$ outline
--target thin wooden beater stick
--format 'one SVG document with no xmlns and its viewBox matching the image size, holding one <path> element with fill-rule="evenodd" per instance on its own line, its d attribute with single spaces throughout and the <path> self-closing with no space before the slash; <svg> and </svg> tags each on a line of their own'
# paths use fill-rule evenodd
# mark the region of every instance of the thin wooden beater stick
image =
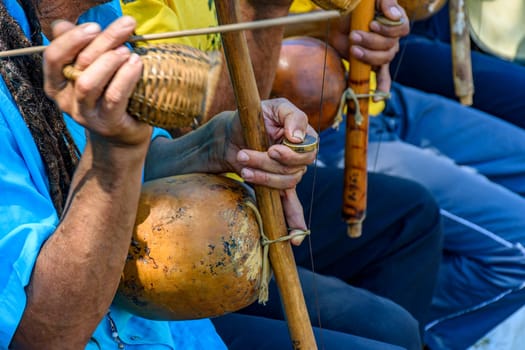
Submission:
<svg viewBox="0 0 525 350">
<path fill-rule="evenodd" d="M 266 19 L 257 21 L 236 23 L 217 26 L 215 27 L 201 28 L 162 33 L 139 35 L 130 37 L 128 42 L 150 41 L 171 38 L 183 37 L 216 33 L 223 33 L 246 30 L 260 29 L 274 26 L 294 24 L 310 22 L 322 21 L 339 17 L 340 13 L 334 10 L 332 11 L 322 11 L 311 13 L 286 16 L 286 17 Z M 18 49 L 8 50 L 0 52 L 0 58 L 5 57 L 9 57 L 33 54 L 43 52 L 46 47 L 46 45 Z"/>
</svg>

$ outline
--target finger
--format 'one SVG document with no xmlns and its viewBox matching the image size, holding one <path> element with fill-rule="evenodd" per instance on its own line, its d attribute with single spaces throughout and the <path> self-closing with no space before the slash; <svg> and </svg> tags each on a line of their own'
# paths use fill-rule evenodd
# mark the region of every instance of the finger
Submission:
<svg viewBox="0 0 525 350">
<path fill-rule="evenodd" d="M 289 174 L 294 173 L 308 165 L 313 163 L 315 159 L 317 150 L 302 153 L 294 151 L 287 146 L 280 144 L 271 146 L 266 152 L 257 151 L 249 149 L 240 150 L 237 156 L 237 160 L 241 166 L 261 169 L 265 171 L 280 174 Z"/>
<path fill-rule="evenodd" d="M 351 55 L 362 62 L 372 66 L 380 66 L 389 63 L 393 58 L 398 50 L 399 46 L 396 42 L 396 45 L 388 50 L 384 51 L 369 50 L 364 48 L 360 46 L 352 46 L 350 51 Z"/>
<path fill-rule="evenodd" d="M 373 32 L 389 38 L 400 38 L 405 36 L 409 34 L 410 28 L 408 19 L 402 21 L 397 23 L 393 22 L 394 23 L 383 23 L 377 19 L 370 22 L 370 30 Z"/>
<path fill-rule="evenodd" d="M 304 216 L 304 211 L 296 192 L 295 188 L 282 191 L 281 196 L 283 208 L 285 215 L 287 225 L 290 229 L 289 235 L 294 236 L 291 240 L 292 244 L 297 246 L 301 244 L 305 237 L 305 231 L 307 228 Z"/>
<path fill-rule="evenodd" d="M 93 40 L 89 44 L 77 57 L 75 63 L 76 68 L 83 70 L 93 62 L 106 51 L 114 49 L 124 44 L 132 34 L 136 26 L 136 22 L 131 16 L 123 16 L 112 23 L 99 35 Z"/>
<path fill-rule="evenodd" d="M 132 53 L 127 60 L 119 69 L 107 87 L 104 97 L 104 101 L 102 105 L 102 114 L 104 114 L 106 110 L 111 110 L 115 108 L 122 109 L 126 109 L 130 98 L 134 91 L 136 86 L 142 75 L 142 62 L 140 58 L 136 53 Z"/>
<path fill-rule="evenodd" d="M 389 65 L 384 65 L 379 68 L 379 70 L 376 75 L 377 83 L 377 91 L 380 92 L 387 94 L 390 90 L 391 86 L 391 77 L 389 69 Z M 375 95 L 373 99 L 376 102 L 380 100 L 384 99 L 384 97 Z"/>
<path fill-rule="evenodd" d="M 44 51 L 44 67 L 45 89 L 49 96 L 53 98 L 58 92 L 64 88 L 65 78 L 62 73 L 63 67 L 74 62 L 75 58 L 78 54 L 100 31 L 100 26 L 95 23 L 87 23 L 79 26 L 75 26 L 71 23 L 64 21 L 57 22 L 53 28 L 53 33 L 55 38 Z"/>
<path fill-rule="evenodd" d="M 281 174 L 269 172 L 262 170 L 258 168 L 253 168 L 243 167 L 240 172 L 240 176 L 247 182 L 253 184 L 265 186 L 271 188 L 282 190 L 293 188 L 298 184 L 306 170 L 306 167 L 299 169 L 297 172 L 289 174 Z"/>
<path fill-rule="evenodd" d="M 393 21 L 397 21 L 402 19 L 406 14 L 403 8 L 398 4 L 397 0 L 380 0 L 378 6 L 379 4 L 379 11 L 387 18 Z"/>
<path fill-rule="evenodd" d="M 130 116 L 127 110 L 127 106 L 136 86 L 142 75 L 142 62 L 138 54 L 132 53 L 127 61 L 118 70 L 108 85 L 100 102 L 100 116 L 113 116 L 111 121 L 113 128 L 109 129 L 115 131 L 122 135 L 126 135 L 126 144 L 138 144 L 150 139 L 151 135 L 151 131 L 147 129 L 152 127 L 151 126 L 138 120 L 137 118 Z M 108 136 L 113 135 L 109 132 Z"/>
<path fill-rule="evenodd" d="M 102 97 L 107 86 L 117 71 L 129 58 L 131 54 L 127 47 L 122 46 L 116 49 L 106 52 L 103 54 L 82 72 L 76 80 L 74 85 L 76 94 L 75 95 L 78 101 L 80 114 L 86 114 L 96 109 L 100 98 Z"/>
<path fill-rule="evenodd" d="M 279 138 L 285 137 L 289 141 L 293 143 L 299 143 L 303 141 L 308 130 L 309 125 L 307 115 L 286 99 L 282 98 L 263 101 L 263 113 L 269 118 L 265 118 L 269 133 L 272 137 L 274 143 L 279 142 Z M 284 130 L 284 135 L 281 134 L 280 130 Z"/>
<path fill-rule="evenodd" d="M 387 19 L 390 24 L 386 23 L 381 23 L 381 21 L 375 20 L 370 24 L 370 29 L 375 32 L 391 37 L 399 37 L 407 35 L 410 30 L 409 20 L 405 10 L 398 4 L 396 0 L 382 0 L 379 4 L 379 10 L 384 18 Z"/>
<path fill-rule="evenodd" d="M 317 153 L 317 148 L 313 148 L 312 150 L 305 152 L 298 152 L 288 146 L 277 144 L 268 148 L 267 154 L 270 159 L 278 163 L 282 166 L 289 167 L 303 167 L 313 163 L 316 157 Z"/>
<path fill-rule="evenodd" d="M 52 40 L 58 37 L 68 31 L 74 28 L 76 25 L 66 20 L 59 19 L 51 23 L 52 34 L 52 38 L 49 39 Z"/>
<path fill-rule="evenodd" d="M 398 43 L 398 39 L 396 38 L 385 37 L 385 36 L 375 33 L 355 30 L 350 35 L 350 41 L 351 45 L 358 46 L 368 50 L 375 51 L 386 51 L 392 49 Z"/>
</svg>

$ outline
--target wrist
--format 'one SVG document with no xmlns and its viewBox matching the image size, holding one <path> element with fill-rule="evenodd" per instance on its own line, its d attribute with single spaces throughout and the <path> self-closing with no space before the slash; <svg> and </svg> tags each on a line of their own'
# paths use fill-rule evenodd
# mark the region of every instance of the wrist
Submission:
<svg viewBox="0 0 525 350">
<path fill-rule="evenodd" d="M 91 159 L 92 166 L 97 169 L 102 169 L 105 171 L 110 171 L 114 169 L 120 169 L 125 171 L 129 171 L 133 170 L 142 171 L 148 150 L 149 145 L 149 141 L 134 145 L 127 145 L 104 141 L 97 138 L 88 138 L 86 149 L 83 156 L 89 156 Z"/>
<path fill-rule="evenodd" d="M 228 112 L 223 112 L 213 118 L 212 121 L 214 125 L 210 125 L 210 129 L 213 135 L 212 138 L 214 141 L 211 147 L 209 163 L 214 172 L 218 173 L 223 172 L 235 171 L 234 163 L 235 164 L 238 149 L 236 145 L 239 137 L 243 139 L 242 129 L 239 123 L 234 121 L 237 115 L 237 112 L 227 111 Z"/>
</svg>

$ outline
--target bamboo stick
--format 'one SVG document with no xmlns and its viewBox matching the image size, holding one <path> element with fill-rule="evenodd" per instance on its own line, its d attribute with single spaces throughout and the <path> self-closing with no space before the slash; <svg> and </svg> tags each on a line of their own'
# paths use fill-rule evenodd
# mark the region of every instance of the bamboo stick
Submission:
<svg viewBox="0 0 525 350">
<path fill-rule="evenodd" d="M 453 77 L 455 93 L 461 103 L 468 106 L 472 105 L 473 101 L 474 88 L 472 72 L 471 59 L 470 34 L 468 26 L 467 15 L 464 0 L 449 0 L 449 12 L 451 35 L 452 65 L 453 69 Z"/>
<path fill-rule="evenodd" d="M 257 21 L 236 23 L 214 27 L 184 30 L 164 33 L 148 34 L 136 36 L 131 36 L 128 41 L 130 42 L 149 41 L 159 40 L 169 38 L 174 38 L 216 33 L 224 33 L 265 28 L 274 26 L 287 25 L 310 22 L 322 21 L 339 17 L 341 13 L 335 11 L 325 11 L 313 13 L 301 14 L 278 18 L 266 19 Z M 45 45 L 9 50 L 0 52 L 0 57 L 9 57 L 39 53 L 43 52 L 46 47 Z"/>
<path fill-rule="evenodd" d="M 262 151 L 268 149 L 268 142 L 263 120 L 260 100 L 246 40 L 242 31 L 222 34 L 223 45 L 230 74 L 236 97 L 245 139 L 249 148 Z M 290 242 L 285 242 L 272 243 L 269 248 L 270 259 L 286 316 L 293 349 L 317 349 L 315 340 L 298 275 Z M 287 231 L 281 199 L 277 190 L 262 186 L 255 186 L 256 198 L 263 221 L 263 227 L 269 239 L 273 240 L 287 235 Z M 238 0 L 216 0 L 215 3 L 220 25 L 238 22 Z"/>
<path fill-rule="evenodd" d="M 343 199 L 343 217 L 348 225 L 348 236 L 353 237 L 360 237 L 362 229 L 362 223 L 366 216 L 367 184 L 367 154 L 369 113 L 368 109 L 369 97 L 359 99 L 357 107 L 351 99 L 347 105 L 347 119 L 345 153 L 345 165 Z M 367 96 L 370 92 L 369 80 L 372 67 L 350 56 L 348 85 L 357 95 L 362 94 Z M 351 13 L 351 30 L 358 30 L 369 31 L 369 25 L 374 17 L 375 4 L 373 0 L 362 0 Z"/>
</svg>

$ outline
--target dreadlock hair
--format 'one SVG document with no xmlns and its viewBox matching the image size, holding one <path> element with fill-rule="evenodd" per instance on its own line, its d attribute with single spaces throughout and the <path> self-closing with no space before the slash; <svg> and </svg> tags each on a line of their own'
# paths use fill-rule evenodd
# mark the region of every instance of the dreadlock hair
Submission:
<svg viewBox="0 0 525 350">
<path fill-rule="evenodd" d="M 73 173 L 79 158 L 79 152 L 73 140 L 66 127 L 63 116 L 57 105 L 45 94 L 43 87 L 43 59 L 41 54 L 31 55 L 0 59 L 0 73 L 4 80 L 20 111 L 22 116 L 34 139 L 45 166 L 49 181 L 50 193 L 54 206 L 59 215 L 63 212 Z M 0 51 L 42 44 L 41 29 L 34 4 L 29 0 L 18 0 L 28 18 L 31 30 L 31 39 L 27 38 L 20 26 L 7 11 L 3 0 L 0 0 Z"/>
</svg>

